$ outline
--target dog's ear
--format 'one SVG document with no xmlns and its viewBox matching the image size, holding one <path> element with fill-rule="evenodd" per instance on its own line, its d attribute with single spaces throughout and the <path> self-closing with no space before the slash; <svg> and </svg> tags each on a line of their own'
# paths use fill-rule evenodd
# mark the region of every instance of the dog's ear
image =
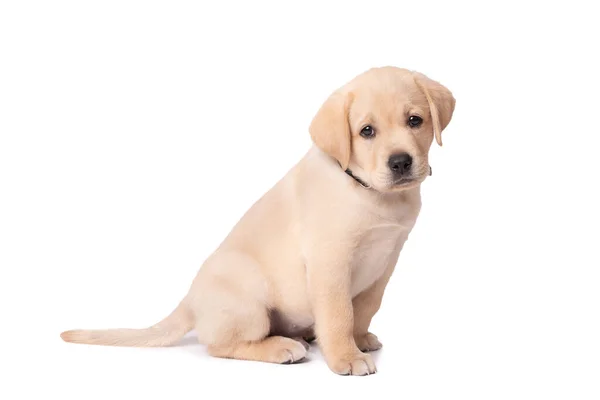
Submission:
<svg viewBox="0 0 600 400">
<path fill-rule="evenodd" d="M 426 96 L 430 109 L 435 137 L 438 145 L 442 146 L 442 142 L 441 133 L 448 125 L 452 117 L 455 106 L 455 100 L 451 92 L 446 87 L 418 72 L 414 72 L 413 76 L 416 83 Z"/>
<path fill-rule="evenodd" d="M 313 141 L 320 149 L 338 161 L 343 169 L 347 169 L 350 161 L 351 149 L 351 135 L 349 123 L 349 109 L 353 98 L 351 93 L 338 90 L 331 95 L 323 104 L 316 114 L 311 123 L 309 129 L 310 134 Z"/>
</svg>

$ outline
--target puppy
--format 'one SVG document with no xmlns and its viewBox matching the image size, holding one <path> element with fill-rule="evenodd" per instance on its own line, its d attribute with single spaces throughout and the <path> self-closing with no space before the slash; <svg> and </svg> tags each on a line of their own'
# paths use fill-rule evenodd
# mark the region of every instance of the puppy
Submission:
<svg viewBox="0 0 600 400">
<path fill-rule="evenodd" d="M 401 250 L 415 223 L 421 207 L 420 186 L 429 174 L 428 152 L 434 137 L 441 146 L 441 134 L 450 121 L 456 102 L 447 88 L 419 73 L 393 67 L 370 69 L 334 92 L 319 109 L 308 128 L 314 145 L 292 169 L 247 211 L 217 249 L 203 264 L 185 297 L 171 314 L 159 323 L 146 329 L 74 330 L 61 333 L 66 342 L 121 346 L 167 346 L 175 343 L 193 328 L 211 356 L 287 364 L 301 360 L 306 356 L 308 346 L 304 339 L 316 336 L 327 364 L 336 374 L 367 375 L 377 371 L 369 352 L 382 347 L 377 337 L 368 331 L 371 320 L 380 307 L 385 287 L 393 272 Z"/>
</svg>

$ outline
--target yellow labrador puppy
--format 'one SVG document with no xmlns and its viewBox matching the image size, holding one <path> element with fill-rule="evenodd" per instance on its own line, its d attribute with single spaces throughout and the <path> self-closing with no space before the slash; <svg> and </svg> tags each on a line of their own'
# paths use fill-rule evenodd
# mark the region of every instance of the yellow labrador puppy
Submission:
<svg viewBox="0 0 600 400">
<path fill-rule="evenodd" d="M 167 346 L 175 343 L 193 328 L 212 356 L 277 363 L 292 363 L 305 358 L 308 346 L 303 339 L 316 336 L 329 368 L 338 374 L 367 375 L 377 371 L 369 352 L 381 348 L 381 343 L 368 329 L 372 318 L 379 309 L 386 284 L 391 276 L 404 243 L 415 223 L 421 207 L 420 185 L 430 173 L 428 152 L 434 136 L 441 146 L 441 132 L 449 124 L 456 102 L 447 88 L 419 73 L 393 67 L 385 67 L 368 70 L 334 92 L 319 109 L 309 128 L 314 146 L 277 184 L 249 209 L 214 253 L 207 259 L 194 280 L 187 295 L 170 315 L 156 325 L 145 329 L 78 330 L 64 332 L 61 336 L 67 342 L 122 346 Z"/>
</svg>

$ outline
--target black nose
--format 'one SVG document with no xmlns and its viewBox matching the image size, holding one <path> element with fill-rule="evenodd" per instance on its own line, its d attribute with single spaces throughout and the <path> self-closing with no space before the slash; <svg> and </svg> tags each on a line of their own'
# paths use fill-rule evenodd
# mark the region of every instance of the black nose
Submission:
<svg viewBox="0 0 600 400">
<path fill-rule="evenodd" d="M 412 157 L 407 153 L 399 153 L 393 155 L 389 157 L 388 163 L 389 167 L 396 176 L 401 176 L 405 175 L 410 171 L 412 164 Z"/>
</svg>

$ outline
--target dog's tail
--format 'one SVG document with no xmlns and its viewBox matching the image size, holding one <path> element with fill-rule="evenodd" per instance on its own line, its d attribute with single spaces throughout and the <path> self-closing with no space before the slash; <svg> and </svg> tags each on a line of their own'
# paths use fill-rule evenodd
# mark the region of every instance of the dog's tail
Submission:
<svg viewBox="0 0 600 400">
<path fill-rule="evenodd" d="M 72 330 L 61 333 L 61 338 L 67 342 L 98 345 L 138 347 L 160 347 L 172 345 L 177 342 L 194 327 L 194 319 L 192 313 L 182 301 L 178 306 L 170 315 L 160 322 L 146 329 L 119 329 L 97 330 Z"/>
</svg>

